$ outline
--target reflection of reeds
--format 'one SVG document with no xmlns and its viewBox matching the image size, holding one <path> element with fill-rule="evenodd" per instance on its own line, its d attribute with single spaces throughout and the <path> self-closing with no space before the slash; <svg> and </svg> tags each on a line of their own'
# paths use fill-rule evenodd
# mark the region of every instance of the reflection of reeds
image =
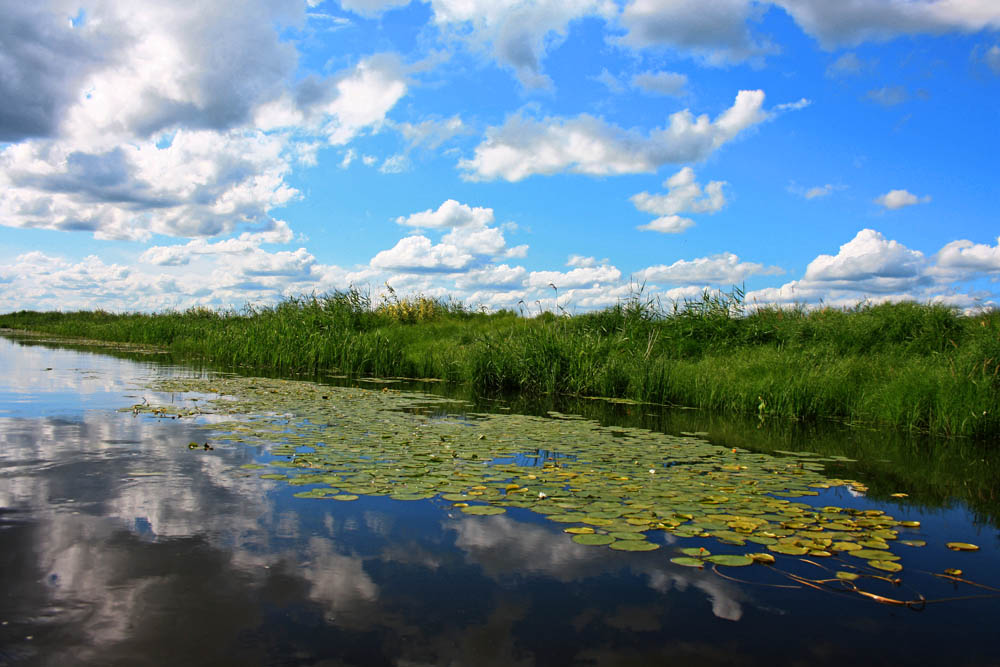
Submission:
<svg viewBox="0 0 1000 667">
<path fill-rule="evenodd" d="M 460 304 L 421 297 L 400 299 L 393 293 L 376 305 L 368 295 L 353 289 L 317 297 L 290 298 L 271 307 L 249 307 L 240 312 L 199 309 L 159 314 L 112 314 L 101 311 L 66 313 L 22 312 L 0 315 L 0 326 L 110 341 L 161 345 L 176 353 L 224 364 L 291 371 L 337 370 L 344 373 L 437 378 L 467 382 L 480 391 L 514 391 L 620 397 L 774 418 L 836 417 L 856 423 L 889 425 L 944 434 L 983 436 L 1000 434 L 1000 311 L 965 316 L 943 306 L 908 303 L 859 306 L 853 309 L 747 308 L 738 289 L 666 309 L 639 290 L 630 299 L 604 310 L 567 317 L 544 311 L 531 318 L 513 311 L 478 313 Z"/>
</svg>

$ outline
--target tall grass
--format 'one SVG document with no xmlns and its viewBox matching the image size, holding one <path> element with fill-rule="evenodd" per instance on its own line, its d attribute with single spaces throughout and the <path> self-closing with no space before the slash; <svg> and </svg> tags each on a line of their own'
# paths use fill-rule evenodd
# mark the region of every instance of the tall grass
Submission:
<svg viewBox="0 0 1000 667">
<path fill-rule="evenodd" d="M 347 374 L 438 378 L 467 383 L 480 392 L 519 391 L 529 393 L 617 397 L 693 406 L 768 419 L 838 419 L 855 424 L 891 426 L 939 434 L 984 437 L 1000 435 L 1000 313 L 992 310 L 970 317 L 944 306 L 903 303 L 859 306 L 853 309 L 747 308 L 738 289 L 665 309 L 638 290 L 631 298 L 605 310 L 572 316 L 543 313 L 529 318 L 511 311 L 477 313 L 458 303 L 421 298 L 401 299 L 394 294 L 377 304 L 365 293 L 353 289 L 320 296 L 291 298 L 275 305 L 227 312 L 199 309 L 153 314 L 88 311 L 61 313 L 23 311 L 0 315 L 0 327 L 117 342 L 162 346 L 179 355 L 227 366 L 294 372 L 338 371 Z"/>
</svg>

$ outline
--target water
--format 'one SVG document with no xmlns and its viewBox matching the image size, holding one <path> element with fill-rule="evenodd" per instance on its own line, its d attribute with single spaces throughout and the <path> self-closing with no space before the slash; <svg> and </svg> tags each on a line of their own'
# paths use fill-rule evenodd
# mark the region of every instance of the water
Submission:
<svg viewBox="0 0 1000 667">
<path fill-rule="evenodd" d="M 296 488 L 260 479 L 238 468 L 264 455 L 255 447 L 234 445 L 192 451 L 187 444 L 206 435 L 191 421 L 158 419 L 117 410 L 143 400 L 186 401 L 184 396 L 156 396 L 143 386 L 155 377 L 208 374 L 149 358 L 55 348 L 0 337 L 0 665 L 274 664 L 279 665 L 546 665 L 695 664 L 701 665 L 998 664 L 994 635 L 1000 600 L 988 597 L 930 603 L 922 612 L 807 588 L 790 589 L 737 581 L 761 566 L 723 570 L 732 579 L 671 564 L 674 546 L 713 545 L 711 540 L 685 539 L 650 553 L 625 553 L 574 544 L 555 523 L 526 511 L 487 517 L 464 516 L 442 500 L 404 502 L 378 497 L 344 503 L 293 498 Z M 851 472 L 871 488 L 867 497 L 834 488 L 813 502 L 883 509 L 897 518 L 920 520 L 927 547 L 907 551 L 902 587 L 887 586 L 886 594 L 905 598 L 918 591 L 931 600 L 991 593 L 926 575 L 956 566 L 977 583 L 1000 587 L 994 458 L 968 445 L 948 443 L 933 453 L 923 444 L 893 443 L 886 434 L 786 425 L 756 425 L 634 406 L 604 406 L 584 401 L 573 406 L 607 422 L 709 432 L 711 440 L 761 449 L 811 447 L 861 458 Z M 977 553 L 951 553 L 941 545 L 951 540 L 974 542 L 983 548 Z M 905 500 L 887 495 L 900 488 L 911 493 Z M 542 411 L 552 406 L 514 406 Z"/>
</svg>

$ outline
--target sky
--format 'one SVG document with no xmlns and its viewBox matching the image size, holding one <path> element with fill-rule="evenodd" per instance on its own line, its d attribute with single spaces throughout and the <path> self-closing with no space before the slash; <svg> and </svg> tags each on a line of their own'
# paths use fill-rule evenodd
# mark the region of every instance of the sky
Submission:
<svg viewBox="0 0 1000 667">
<path fill-rule="evenodd" d="M 472 308 L 578 313 L 610 306 L 641 292 L 667 308 L 711 291 L 744 290 L 747 303 L 840 307 L 899 300 L 950 304 L 971 312 L 1000 303 L 1000 3 L 995 0 L 181 0 L 166 2 L 101 0 L 0 1 L 0 309 L 158 311 L 196 307 L 232 309 L 356 287 L 377 301 L 388 294 L 458 300 Z"/>
</svg>

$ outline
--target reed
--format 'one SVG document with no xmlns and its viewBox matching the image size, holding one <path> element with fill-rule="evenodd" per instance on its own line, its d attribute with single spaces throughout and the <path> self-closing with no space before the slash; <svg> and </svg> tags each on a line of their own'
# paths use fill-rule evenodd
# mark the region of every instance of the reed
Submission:
<svg viewBox="0 0 1000 667">
<path fill-rule="evenodd" d="M 665 309 L 638 289 L 631 298 L 604 310 L 571 316 L 543 313 L 530 317 L 512 311 L 476 312 L 458 302 L 390 296 L 379 303 L 353 289 L 320 296 L 289 298 L 279 304 L 226 311 L 199 309 L 165 313 L 51 312 L 22 311 L 0 315 L 0 327 L 97 340 L 160 346 L 184 358 L 204 360 L 222 366 L 290 372 L 332 371 L 355 375 L 437 378 L 466 383 L 478 392 L 510 392 L 612 397 L 694 406 L 720 412 L 751 415 L 763 420 L 835 418 L 852 424 L 889 426 L 938 434 L 985 438 L 1000 436 L 1000 314 L 995 310 L 967 316 L 945 306 L 904 303 L 859 306 L 852 309 L 750 308 L 738 289 Z"/>
</svg>

